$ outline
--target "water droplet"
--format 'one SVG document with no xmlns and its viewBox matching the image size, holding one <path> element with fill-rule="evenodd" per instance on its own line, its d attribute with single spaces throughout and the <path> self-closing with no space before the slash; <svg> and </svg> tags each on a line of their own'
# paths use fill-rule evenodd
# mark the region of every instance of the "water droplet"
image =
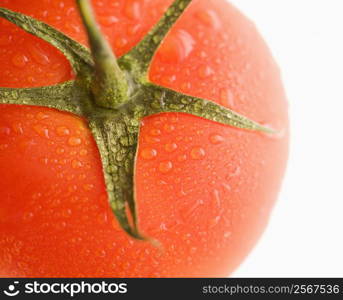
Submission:
<svg viewBox="0 0 343 300">
<path fill-rule="evenodd" d="M 65 222 L 61 222 L 59 225 L 57 222 L 57 227 L 61 229 L 65 228 L 67 225 L 67 223 Z"/>
<path fill-rule="evenodd" d="M 200 68 L 198 72 L 200 78 L 204 79 L 212 75 L 213 73 L 214 75 L 214 72 L 212 68 L 208 66 L 204 66 L 200 67 Z"/>
<path fill-rule="evenodd" d="M 42 112 L 40 112 L 36 115 L 36 119 L 39 120 L 43 120 L 49 118 L 49 115 L 46 114 Z"/>
<path fill-rule="evenodd" d="M 47 165 L 49 161 L 48 158 L 41 158 L 40 161 L 42 164 Z"/>
<path fill-rule="evenodd" d="M 225 139 L 221 135 L 215 134 L 211 134 L 209 138 L 211 143 L 215 145 L 222 143 Z"/>
<path fill-rule="evenodd" d="M 115 44 L 118 48 L 122 48 L 126 46 L 128 44 L 128 40 L 127 39 L 123 37 L 120 37 L 116 39 Z"/>
<path fill-rule="evenodd" d="M 180 118 L 176 115 L 174 115 L 173 117 L 172 115 L 171 122 L 174 123 L 178 123 L 179 119 Z"/>
<path fill-rule="evenodd" d="M 80 152 L 81 157 L 82 156 L 86 156 L 88 153 L 89 152 L 85 149 L 82 149 Z"/>
<path fill-rule="evenodd" d="M 50 63 L 50 59 L 49 58 L 44 52 L 38 45 L 32 46 L 31 44 L 28 49 L 31 55 L 35 62 L 36 62 L 41 65 L 47 65 Z"/>
<path fill-rule="evenodd" d="M 166 162 L 161 162 L 159 166 L 159 168 L 160 172 L 165 174 L 166 173 L 170 172 L 172 170 L 173 166 L 172 162 L 170 161 L 164 161 Z"/>
<path fill-rule="evenodd" d="M 65 149 L 63 148 L 57 148 L 56 151 L 57 154 L 63 154 L 65 151 Z"/>
<path fill-rule="evenodd" d="M 130 35 L 134 35 L 138 33 L 141 28 L 141 25 L 139 24 L 135 24 L 128 27 L 128 34 Z"/>
<path fill-rule="evenodd" d="M 38 193 L 34 193 L 32 196 L 32 199 L 36 200 L 42 197 L 42 194 L 40 192 L 36 192 Z"/>
<path fill-rule="evenodd" d="M 72 167 L 76 169 L 77 168 L 81 168 L 83 165 L 81 161 L 77 160 L 73 160 L 72 163 Z"/>
<path fill-rule="evenodd" d="M 221 216 L 217 216 L 211 220 L 209 225 L 210 227 L 211 228 L 216 226 L 219 222 L 221 218 Z"/>
<path fill-rule="evenodd" d="M 230 189 L 232 189 L 230 185 L 225 183 L 222 183 L 222 187 L 223 186 L 225 190 L 230 191 L 232 190 Z"/>
<path fill-rule="evenodd" d="M 169 76 L 163 76 L 161 79 L 162 83 L 165 85 L 171 84 L 171 83 L 175 82 L 176 78 L 176 75 L 173 75 Z"/>
<path fill-rule="evenodd" d="M 12 41 L 13 37 L 10 35 L 1 35 L 0 38 L 0 46 L 5 46 L 9 45 Z"/>
<path fill-rule="evenodd" d="M 161 130 L 157 129 L 151 129 L 150 131 L 150 135 L 154 136 L 158 136 L 161 135 Z"/>
<path fill-rule="evenodd" d="M 221 89 L 220 94 L 220 104 L 222 104 L 224 106 L 232 108 L 234 105 L 234 95 L 232 91 L 227 89 Z"/>
<path fill-rule="evenodd" d="M 146 142 L 149 143 L 159 143 L 160 141 L 160 139 L 156 137 L 148 136 L 146 136 L 145 139 Z"/>
<path fill-rule="evenodd" d="M 119 21 L 119 19 L 114 16 L 108 16 L 110 17 L 105 16 L 107 17 L 100 17 L 99 19 L 99 23 L 104 26 L 106 27 L 113 26 L 113 24 L 118 23 Z"/>
<path fill-rule="evenodd" d="M 29 213 L 25 213 L 23 216 L 23 220 L 26 222 L 30 221 L 33 217 L 35 215 L 31 212 L 27 212 Z"/>
<path fill-rule="evenodd" d="M 160 226 L 160 230 L 163 231 L 167 231 L 168 229 L 166 224 L 165 223 L 161 223 Z"/>
<path fill-rule="evenodd" d="M 23 134 L 24 132 L 24 131 L 23 127 L 21 123 L 16 123 L 12 125 L 13 131 L 18 134 Z"/>
<path fill-rule="evenodd" d="M 195 15 L 199 21 L 207 27 L 211 27 L 215 29 L 216 30 L 220 28 L 221 26 L 221 22 L 216 12 L 212 10 L 200 10 L 202 11 L 198 11 Z"/>
<path fill-rule="evenodd" d="M 87 191 L 91 191 L 90 190 L 94 189 L 94 185 L 92 184 L 86 184 L 82 187 Z"/>
<path fill-rule="evenodd" d="M 235 166 L 231 164 L 227 166 L 227 169 L 229 169 L 229 174 L 227 176 L 227 180 L 229 180 L 233 177 L 236 177 L 240 175 L 241 173 L 241 167 L 239 166 Z"/>
<path fill-rule="evenodd" d="M 187 31 L 183 30 L 178 30 L 168 37 L 168 38 L 160 49 L 158 54 L 163 61 L 169 63 L 181 62 L 187 58 L 194 49 L 195 41 L 191 35 Z"/>
<path fill-rule="evenodd" d="M 192 159 L 197 160 L 203 159 L 205 157 L 206 153 L 204 149 L 200 147 L 196 147 L 191 150 L 191 155 Z"/>
<path fill-rule="evenodd" d="M 141 2 L 136 0 L 126 0 L 125 3 L 124 12 L 127 17 L 131 19 L 137 20 L 141 18 L 142 11 Z"/>
<path fill-rule="evenodd" d="M 169 133 L 175 130 L 175 126 L 171 124 L 165 124 L 163 128 L 167 133 Z"/>
<path fill-rule="evenodd" d="M 23 54 L 16 54 L 16 55 L 12 57 L 12 62 L 15 67 L 21 68 L 25 67 L 25 65 L 29 62 L 29 58 Z"/>
<path fill-rule="evenodd" d="M 72 185 L 68 187 L 68 191 L 71 192 L 77 191 L 78 189 L 78 187 L 76 185 Z"/>
<path fill-rule="evenodd" d="M 50 138 L 49 135 L 49 131 L 47 127 L 39 124 L 33 126 L 34 131 L 42 137 L 46 138 Z"/>
<path fill-rule="evenodd" d="M 219 207 L 221 206 L 221 202 L 219 190 L 215 189 L 214 191 L 213 189 L 213 195 L 215 202 L 215 204 Z"/>
<path fill-rule="evenodd" d="M 180 154 L 177 158 L 177 159 L 179 162 L 183 162 L 187 160 L 187 155 L 183 154 L 181 156 Z"/>
<path fill-rule="evenodd" d="M 224 238 L 228 238 L 233 234 L 230 232 L 225 232 L 224 234 Z"/>
<path fill-rule="evenodd" d="M 183 91 L 187 91 L 187 93 L 190 89 L 191 91 L 192 86 L 190 82 L 184 82 L 181 84 L 181 88 Z"/>
<path fill-rule="evenodd" d="M 77 146 L 81 144 L 82 144 L 82 139 L 78 137 L 70 137 L 68 140 L 68 144 L 71 146 Z"/>
<path fill-rule="evenodd" d="M 150 160 L 154 159 L 157 155 L 157 151 L 155 149 L 151 148 L 146 148 L 141 151 L 141 157 L 146 160 Z"/>
<path fill-rule="evenodd" d="M 165 145 L 165 150 L 168 152 L 172 152 L 176 150 L 178 146 L 176 145 L 178 144 L 173 143 L 169 143 Z"/>
<path fill-rule="evenodd" d="M 70 130 L 66 127 L 64 126 L 60 126 L 59 128 L 58 126 L 56 130 L 57 134 L 57 135 L 62 136 L 66 136 L 70 134 Z"/>
</svg>

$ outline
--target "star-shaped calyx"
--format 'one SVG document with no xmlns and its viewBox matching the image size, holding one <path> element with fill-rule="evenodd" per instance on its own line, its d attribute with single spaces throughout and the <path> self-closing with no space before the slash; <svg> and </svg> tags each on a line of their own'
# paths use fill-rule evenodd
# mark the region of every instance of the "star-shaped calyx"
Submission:
<svg viewBox="0 0 343 300">
<path fill-rule="evenodd" d="M 90 50 L 52 27 L 28 16 L 0 7 L 0 16 L 13 23 L 29 33 L 34 35 L 53 45 L 63 53 L 69 61 L 78 79 L 53 86 L 33 88 L 0 88 L 0 104 L 12 104 L 41 106 L 69 112 L 85 118 L 94 137 L 100 153 L 109 203 L 122 228 L 131 236 L 137 239 L 145 240 L 138 227 L 134 183 L 135 165 L 141 120 L 145 117 L 156 114 L 170 112 L 187 113 L 233 127 L 267 133 L 272 133 L 271 129 L 265 127 L 235 112 L 208 100 L 190 96 L 150 83 L 148 77 L 148 70 L 154 55 L 165 37 L 171 28 L 191 3 L 193 0 L 175 0 L 155 27 L 128 53 L 117 59 L 102 34 L 96 22 L 89 0 L 77 0 L 78 7 L 89 38 Z"/>
</svg>

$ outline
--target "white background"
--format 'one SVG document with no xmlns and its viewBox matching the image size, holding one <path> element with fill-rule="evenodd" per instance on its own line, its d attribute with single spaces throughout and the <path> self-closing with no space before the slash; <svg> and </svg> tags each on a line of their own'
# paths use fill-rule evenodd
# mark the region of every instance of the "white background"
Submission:
<svg viewBox="0 0 343 300">
<path fill-rule="evenodd" d="M 343 120 L 343 0 L 230 0 L 256 24 L 269 45 L 282 70 L 284 82 L 289 101 L 292 133 L 290 158 L 288 170 L 282 191 L 266 232 L 254 250 L 241 266 L 233 275 L 237 277 L 323 277 L 336 276 L 343 277 Z"/>
</svg>

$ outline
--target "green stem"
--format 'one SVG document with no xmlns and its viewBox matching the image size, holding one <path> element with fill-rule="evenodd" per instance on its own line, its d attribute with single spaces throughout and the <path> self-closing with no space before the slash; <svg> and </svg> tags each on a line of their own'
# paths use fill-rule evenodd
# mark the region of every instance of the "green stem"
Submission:
<svg viewBox="0 0 343 300">
<path fill-rule="evenodd" d="M 89 0 L 77 0 L 77 2 L 81 16 L 83 22 L 87 32 L 92 54 L 95 64 L 95 75 L 92 82 L 92 89 L 96 104 L 99 106 L 107 108 L 115 108 L 129 100 L 129 91 L 128 82 L 124 73 L 120 68 L 117 62 L 117 60 L 108 42 L 103 36 L 97 23 Z"/>
</svg>

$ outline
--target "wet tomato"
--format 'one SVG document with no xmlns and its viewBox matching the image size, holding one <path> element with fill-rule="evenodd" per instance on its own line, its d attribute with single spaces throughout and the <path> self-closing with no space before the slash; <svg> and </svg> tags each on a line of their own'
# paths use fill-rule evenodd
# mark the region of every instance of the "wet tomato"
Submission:
<svg viewBox="0 0 343 300">
<path fill-rule="evenodd" d="M 0 104 L 0 276 L 55 277 L 169 277 L 226 276 L 238 266 L 254 245 L 265 227 L 279 190 L 287 158 L 288 132 L 287 106 L 278 68 L 265 44 L 252 23 L 235 8 L 224 0 L 194 0 L 169 33 L 158 50 L 149 69 L 149 78 L 151 82 L 188 95 L 209 99 L 276 130 L 277 134 L 263 134 L 239 129 L 183 113 L 165 113 L 144 118 L 141 125 L 135 175 L 136 200 L 140 227 L 143 232 L 159 241 L 159 247 L 150 243 L 133 239 L 122 230 L 109 207 L 98 149 L 85 120 L 72 114 L 49 108 Z M 0 18 L 0 86 L 14 88 L 46 86 L 63 82 L 74 78 L 70 64 L 60 52 L 48 43 L 27 33 L 5 20 Z M 93 2 L 99 24 L 117 56 L 123 55 L 136 45 L 160 18 L 173 0 L 103 0 Z M 31 16 L 50 25 L 87 46 L 87 39 L 74 0 L 0 0 L 0 6 Z"/>
</svg>

